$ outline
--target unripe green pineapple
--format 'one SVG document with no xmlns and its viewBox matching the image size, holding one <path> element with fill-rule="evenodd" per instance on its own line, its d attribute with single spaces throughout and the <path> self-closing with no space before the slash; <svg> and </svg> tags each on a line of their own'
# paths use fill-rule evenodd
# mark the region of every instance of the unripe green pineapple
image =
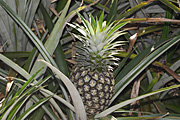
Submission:
<svg viewBox="0 0 180 120">
<path fill-rule="evenodd" d="M 75 59 L 77 63 L 73 68 L 72 71 L 71 75 L 71 79 L 73 83 L 76 87 L 80 94 L 84 103 L 86 111 L 88 116 L 93 116 L 104 110 L 108 105 L 112 97 L 115 82 L 113 76 L 113 71 L 111 66 L 117 64 L 116 61 L 119 60 L 112 55 L 117 54 L 118 50 L 114 47 L 121 46 L 124 41 L 118 41 L 114 42 L 115 39 L 121 35 L 125 33 L 117 30 L 119 29 L 127 23 L 115 23 L 107 24 L 106 21 L 103 21 L 104 14 L 103 11 L 100 17 L 100 18 L 95 20 L 93 16 L 91 15 L 89 16 L 90 20 L 88 21 L 83 18 L 80 14 L 78 14 L 83 24 L 83 26 L 80 25 L 76 23 L 72 24 L 67 24 L 74 28 L 81 33 L 81 35 L 73 34 L 80 42 L 77 43 L 75 47 L 76 47 L 76 54 Z"/>
</svg>

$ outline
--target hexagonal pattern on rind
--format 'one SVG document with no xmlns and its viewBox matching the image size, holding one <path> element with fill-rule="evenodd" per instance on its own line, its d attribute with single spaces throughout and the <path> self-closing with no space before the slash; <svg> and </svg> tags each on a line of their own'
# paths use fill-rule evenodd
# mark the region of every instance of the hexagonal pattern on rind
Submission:
<svg viewBox="0 0 180 120">
<path fill-rule="evenodd" d="M 99 72 L 95 70 L 96 71 L 90 71 L 90 69 L 84 69 L 84 67 L 79 68 L 79 67 L 76 66 L 72 71 L 71 76 L 71 80 L 79 92 L 81 96 L 85 106 L 86 111 L 88 116 L 93 116 L 98 113 L 99 113 L 105 109 L 108 105 L 111 98 L 112 98 L 115 81 L 114 81 L 112 72 L 108 71 L 104 72 Z"/>
</svg>

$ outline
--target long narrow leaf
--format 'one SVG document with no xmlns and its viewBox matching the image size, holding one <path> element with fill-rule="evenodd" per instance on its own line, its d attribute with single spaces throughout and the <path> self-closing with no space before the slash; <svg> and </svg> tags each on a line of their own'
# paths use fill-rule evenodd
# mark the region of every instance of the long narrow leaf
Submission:
<svg viewBox="0 0 180 120">
<path fill-rule="evenodd" d="M 147 5 L 151 2 L 153 1 L 151 0 L 149 0 L 145 2 L 142 2 L 139 4 L 128 10 L 124 13 L 117 18 L 120 19 L 128 17 L 138 10 Z"/>
<path fill-rule="evenodd" d="M 116 77 L 119 72 L 123 67 L 128 59 L 129 59 L 133 52 L 133 51 L 125 57 L 120 63 L 118 67 L 117 67 L 113 73 L 114 78 L 116 78 Z"/>
<path fill-rule="evenodd" d="M 50 98 L 49 103 L 50 101 L 53 107 L 54 105 L 54 107 L 61 116 L 63 120 L 67 120 L 66 116 L 64 114 L 60 108 L 60 107 L 53 98 Z M 46 97 L 48 97 L 48 95 L 46 94 L 42 94 Z"/>
<path fill-rule="evenodd" d="M 4 56 L 5 55 L 0 54 L 0 60 L 4 62 L 4 63 L 8 65 L 16 71 L 21 75 L 28 80 L 29 79 L 31 78 L 31 75 L 28 73 L 22 68 L 11 60 Z M 48 94 L 53 96 L 54 94 L 54 98 L 55 98 L 61 102 L 73 111 L 75 111 L 73 106 L 69 103 L 60 97 L 56 95 L 50 91 L 46 89 L 43 88 L 40 90 Z M 27 81 L 20 81 L 25 83 Z M 33 85 L 32 82 L 31 85 Z"/>
<path fill-rule="evenodd" d="M 154 85 L 152 90 L 156 90 L 160 88 L 170 81 L 174 79 L 173 77 L 168 75 L 168 74 L 165 73 L 158 82 Z M 176 62 L 172 65 L 171 65 L 170 69 L 174 71 L 176 71 L 180 66 L 180 60 L 179 60 Z"/>
<path fill-rule="evenodd" d="M 112 22 L 116 19 L 117 11 L 118 4 L 118 0 L 114 0 L 113 2 L 112 0 L 112 4 L 110 9 L 110 13 L 114 13 L 112 14 L 108 14 L 107 18 L 107 22 Z"/>
<path fill-rule="evenodd" d="M 42 118 L 43 115 L 44 117 L 44 112 L 45 113 L 51 118 L 49 119 L 55 120 L 59 120 L 59 119 L 54 112 L 54 111 L 49 105 L 49 103 L 45 103 L 45 104 L 40 107 L 42 108 L 37 108 L 39 109 L 35 110 L 35 114 L 31 114 L 30 120 L 38 119 L 36 120 L 38 120 Z M 34 101 L 35 100 L 37 102 L 42 99 L 38 96 L 33 95 L 32 97 Z M 46 96 L 44 97 L 50 97 L 48 96 L 50 95 Z M 41 115 L 42 112 L 43 114 Z"/>
<path fill-rule="evenodd" d="M 31 76 L 23 69 L 18 65 L 11 60 L 6 57 L 0 53 L 0 60 L 1 60 L 6 64 L 8 65 L 22 75 L 24 78 L 29 79 L 30 79 Z"/>
<path fill-rule="evenodd" d="M 47 96 L 47 94 L 50 95 L 54 96 L 52 97 L 56 99 L 65 105 L 70 109 L 75 112 L 75 108 L 68 102 L 63 99 L 57 95 L 46 89 L 42 89 L 40 90 L 43 95 Z"/>
<path fill-rule="evenodd" d="M 104 5 L 100 3 L 97 3 L 96 6 L 98 8 L 105 11 L 105 12 L 109 13 L 110 11 L 110 9 Z M 91 4 L 95 1 L 93 0 L 84 0 L 84 2 L 88 3 L 89 4 L 90 3 Z"/>
<path fill-rule="evenodd" d="M 168 42 L 163 45 L 155 50 L 147 57 L 142 60 L 141 61 L 141 62 L 130 68 L 132 70 L 130 70 L 126 73 L 125 74 L 120 81 L 116 84 L 115 89 L 115 94 L 112 99 L 111 102 L 112 103 L 116 97 L 120 94 L 129 83 L 133 81 L 133 79 L 137 76 L 149 65 L 156 59 L 165 52 L 171 47 L 180 41 L 180 36 L 178 36 L 174 38 L 170 41 L 168 39 Z M 154 49 L 154 46 L 152 46 L 150 47 L 151 51 Z M 129 69 L 128 67 L 127 69 Z M 119 75 L 121 75 L 120 73 Z M 121 78 L 120 76 L 119 78 Z M 132 64 L 132 61 L 131 62 Z M 117 78 L 118 80 L 118 77 Z"/>
<path fill-rule="evenodd" d="M 21 19 L 22 18 L 18 17 L 16 13 L 2 0 L 0 2 L 0 4 L 4 9 L 16 22 L 24 31 L 28 36 L 34 44 L 38 49 L 44 58 L 46 60 L 51 62 L 52 63 L 54 64 L 52 65 L 56 65 L 54 61 L 43 45 L 42 43 L 38 38 L 31 30 Z"/>
<path fill-rule="evenodd" d="M 32 81 L 37 74 L 42 70 L 42 68 L 39 70 L 33 75 L 32 76 L 21 88 L 21 89 L 17 91 L 19 92 L 16 92 L 15 97 L 21 95 L 23 92 L 28 86 Z"/>
<path fill-rule="evenodd" d="M 76 112 L 75 110 L 77 117 L 76 115 L 77 120 L 86 120 L 87 118 L 86 119 L 86 114 L 84 106 L 81 98 L 77 90 L 71 81 L 62 73 L 56 68 L 47 62 L 43 60 L 38 60 L 46 64 L 52 71 L 56 73 L 56 74 L 63 82 L 67 88 L 70 94 L 75 107 Z"/>
<path fill-rule="evenodd" d="M 31 113 L 36 109 L 47 101 L 52 97 L 50 96 L 48 97 L 43 99 L 39 101 L 29 108 L 28 109 L 28 110 L 24 112 L 21 116 L 16 119 L 19 120 L 23 120 Z"/>
<path fill-rule="evenodd" d="M 65 60 L 65 58 L 64 51 L 63 51 L 61 43 L 59 42 L 54 53 L 56 57 L 55 58 L 56 63 L 58 67 L 61 71 L 62 72 L 67 76 L 69 76 L 69 73 L 67 64 Z M 41 3 L 40 6 L 43 16 L 49 32 L 51 34 L 52 31 L 54 27 L 53 21 L 52 21 L 50 16 L 47 12 L 43 5 Z M 63 9 L 66 4 L 65 4 L 62 9 Z"/>
<path fill-rule="evenodd" d="M 97 118 L 103 117 L 113 112 L 118 109 L 127 105 L 141 99 L 154 95 L 158 93 L 163 92 L 167 90 L 169 90 L 180 87 L 180 85 L 176 85 L 172 86 L 156 90 L 156 91 L 151 92 L 147 94 L 142 95 L 132 99 L 127 100 L 111 107 L 106 110 L 105 110 L 99 114 L 94 117 Z"/>
<path fill-rule="evenodd" d="M 160 0 L 161 2 L 170 8 L 180 13 L 180 8 L 179 8 L 170 2 L 171 1 L 165 0 Z"/>
<path fill-rule="evenodd" d="M 35 90 L 35 87 L 30 87 L 32 88 L 27 89 L 25 93 L 23 93 L 23 96 L 22 94 L 19 98 L 18 97 L 16 101 L 16 97 L 10 100 L 13 100 L 5 107 L 7 108 L 7 106 L 11 106 L 7 109 L 7 111 L 6 110 L 2 118 L 3 119 L 5 120 L 8 116 L 10 113 L 18 103 L 18 102 L 24 98 L 26 95 L 26 98 L 22 101 L 26 101 L 30 96 L 34 91 L 35 93 L 36 88 Z"/>
<path fill-rule="evenodd" d="M 44 45 L 44 47 L 48 49 L 48 53 L 51 55 L 53 54 L 59 42 L 59 40 L 62 34 L 63 30 L 65 26 L 66 21 L 65 18 L 66 15 L 70 4 L 71 2 L 71 0 L 68 0 L 68 2 L 66 4 L 65 8 L 64 8 L 62 13 L 60 17 L 59 17 L 57 22 L 56 22 L 55 26 L 52 31 L 48 39 Z M 40 66 L 40 68 L 44 66 L 44 64 L 36 61 L 34 64 L 33 69 L 32 67 L 31 74 L 33 74 Z M 58 67 L 56 64 L 56 63 L 49 62 L 53 64 L 53 66 Z M 37 59 L 42 59 L 41 55 L 40 57 L 39 55 Z M 41 72 L 46 72 L 44 71 L 43 71 Z M 45 60 L 47 61 L 46 58 Z"/>
<path fill-rule="evenodd" d="M 24 100 L 23 98 L 23 101 L 17 102 L 16 106 L 15 104 L 10 113 L 8 113 L 8 118 L 7 119 L 9 120 L 15 117 L 17 114 L 16 114 L 19 110 L 29 98 L 30 96 L 31 95 L 27 96 Z M 7 114 L 7 113 L 6 112 L 6 114 Z"/>
<path fill-rule="evenodd" d="M 19 105 L 20 103 L 19 107 L 18 105 L 15 106 L 18 106 L 17 108 L 13 108 L 13 109 L 10 113 L 8 117 L 8 118 L 12 118 L 11 119 L 15 117 L 16 113 L 19 112 L 19 111 L 26 101 L 26 100 L 30 98 L 28 97 L 26 97 L 23 101 L 18 103 Z M 40 88 L 40 85 L 48 80 L 51 76 L 50 76 L 46 78 L 36 84 L 36 86 L 39 86 Z M 37 76 L 37 74 L 39 71 L 35 73 L 34 76 L 34 78 L 36 74 Z M 44 107 L 44 109 L 47 109 L 49 107 Z M 33 98 L 36 98 L 34 95 Z M 32 76 L 30 79 L 31 81 Z M 29 80 L 25 83 L 26 84 Z M 19 91 L 21 90 L 17 91 L 20 93 Z M 22 88 L 24 85 L 21 87 Z M 33 84 L 32 86 L 34 86 Z M 14 97 L 15 97 L 15 96 L 14 95 Z"/>
</svg>

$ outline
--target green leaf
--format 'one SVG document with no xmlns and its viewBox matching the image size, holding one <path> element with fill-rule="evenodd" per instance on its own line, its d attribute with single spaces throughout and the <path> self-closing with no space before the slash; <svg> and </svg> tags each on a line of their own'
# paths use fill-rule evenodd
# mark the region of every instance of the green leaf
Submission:
<svg viewBox="0 0 180 120">
<path fill-rule="evenodd" d="M 95 33 L 94 29 L 93 29 L 91 24 L 86 20 L 85 20 L 83 16 L 82 16 L 78 13 L 77 13 L 79 17 L 82 21 L 84 25 L 85 26 L 87 31 L 90 31 L 88 32 L 92 35 L 90 36 L 94 36 L 95 34 Z M 95 40 L 95 39 L 96 38 L 92 39 Z"/>
<path fill-rule="evenodd" d="M 0 26 L 3 30 L 1 28 L 0 33 L 2 37 L 3 42 L 7 42 L 8 43 L 7 47 L 8 47 L 7 51 L 20 51 L 31 50 L 32 46 L 31 45 L 28 41 L 27 37 L 22 30 L 11 18 L 6 12 L 6 10 L 5 12 L 1 6 L 0 11 L 1 11 L 0 16 L 4 16 L 0 19 L 0 22 L 4 22 Z M 10 1 L 6 0 L 5 2 L 9 5 L 12 10 L 30 27 L 32 26 L 32 22 L 34 18 L 34 16 L 37 10 L 39 3 L 40 0 L 32 1 L 34 0 L 26 1 L 21 1 L 21 2 L 16 0 L 12 1 Z M 7 28 L 4 28 L 5 27 Z"/>
<path fill-rule="evenodd" d="M 54 25 L 51 19 L 51 18 L 48 13 L 44 7 L 42 3 L 40 3 L 39 7 L 40 5 L 40 10 L 41 10 L 43 15 L 43 19 L 45 22 L 49 32 L 50 32 L 50 34 L 53 29 Z"/>
<path fill-rule="evenodd" d="M 17 97 L 16 96 L 11 99 L 5 107 L 4 110 L 7 108 L 8 108 L 6 112 L 5 110 L 5 114 L 4 112 L 2 119 L 5 119 L 9 116 L 10 112 L 14 109 L 15 110 L 17 110 L 13 108 L 18 108 L 16 107 L 18 103 L 19 102 L 23 99 L 24 102 L 23 103 L 28 99 L 29 99 L 30 95 L 34 92 L 35 92 L 36 88 L 35 90 L 35 87 L 31 87 L 25 91 L 21 96 Z M 22 103 L 21 105 L 23 105 Z"/>
<path fill-rule="evenodd" d="M 16 119 L 18 120 L 23 120 L 31 113 L 36 109 L 46 102 L 52 97 L 50 96 L 48 97 L 47 97 L 43 99 L 42 99 L 33 105 L 24 112 L 21 116 Z"/>
<path fill-rule="evenodd" d="M 172 24 L 168 22 L 167 24 L 167 21 L 163 27 L 162 35 L 161 39 L 163 39 L 167 38 L 171 27 L 170 25 Z M 166 14 L 165 18 L 172 19 L 173 15 L 173 13 L 174 11 L 167 7 L 166 10 Z"/>
<path fill-rule="evenodd" d="M 14 96 L 15 97 L 21 95 L 24 91 L 30 84 L 33 80 L 34 78 L 43 68 L 42 68 L 39 70 L 33 75 L 31 77 L 20 89 L 21 90 L 18 90 Z"/>
<path fill-rule="evenodd" d="M 115 89 L 115 94 L 112 99 L 111 102 L 112 103 L 117 96 L 124 90 L 124 88 L 132 82 L 136 76 L 137 76 L 149 65 L 156 59 L 165 52 L 171 47 L 180 41 L 180 36 L 178 36 L 171 39 L 168 39 L 166 44 L 163 39 L 163 42 L 162 40 L 155 44 L 156 45 L 150 46 L 150 47 L 146 49 L 142 52 L 127 65 L 126 66 L 122 71 L 123 72 L 120 72 L 116 78 L 116 81 L 120 81 L 116 84 Z M 162 44 L 164 43 L 164 45 Z"/>
<path fill-rule="evenodd" d="M 95 19 L 91 13 L 89 16 L 89 17 L 91 25 L 93 28 L 95 32 L 97 30 L 94 28 L 97 28 L 97 24 L 95 20 Z M 98 21 L 98 20 L 97 19 L 97 21 Z"/>
<path fill-rule="evenodd" d="M 54 110 L 50 107 L 48 102 L 42 105 L 42 106 L 38 108 L 32 113 L 30 118 L 28 119 L 30 120 L 34 120 L 38 119 L 36 120 L 42 119 L 45 114 L 47 114 L 50 118 L 50 119 L 54 120 L 58 120 L 58 118 L 54 112 Z M 32 96 L 32 99 L 36 102 L 37 102 L 42 99 L 43 98 L 41 98 L 38 96 Z M 52 98 L 50 98 L 49 102 L 53 105 L 50 101 Z M 50 96 L 48 95 L 44 97 L 46 97 L 46 98 Z"/>
<path fill-rule="evenodd" d="M 21 106 L 22 108 L 24 104 L 29 98 L 32 94 L 42 88 L 43 87 L 37 86 L 43 83 L 49 79 L 49 77 L 46 78 L 39 82 L 35 85 L 32 86 L 25 91 L 20 97 L 20 94 L 18 98 L 17 96 L 17 100 L 15 95 L 13 98 L 14 98 L 16 99 L 10 107 L 8 110 L 9 112 L 11 107 L 12 108 L 13 108 L 9 114 L 8 117 L 8 119 L 13 119 L 21 109 Z M 46 106 L 46 108 L 44 108 L 45 110 L 50 107 Z M 36 96 L 32 97 L 35 98 L 35 97 Z"/>
<path fill-rule="evenodd" d="M 130 57 L 133 53 L 133 50 L 132 52 L 127 54 L 127 56 L 121 61 L 119 65 L 115 70 L 113 73 L 114 78 L 116 78 L 116 77 L 125 64 L 126 62 Z M 120 54 L 121 54 L 121 53 L 120 52 Z M 117 56 L 118 56 L 118 55 L 117 54 Z"/>
<path fill-rule="evenodd" d="M 11 60 L 6 57 L 0 53 L 0 60 L 1 60 L 6 64 L 15 70 L 23 76 L 24 78 L 29 79 L 31 76 L 23 69 L 18 65 Z"/>
<path fill-rule="evenodd" d="M 38 49 L 44 58 L 46 60 L 54 64 L 55 66 L 55 63 L 51 56 L 50 55 L 47 51 L 45 47 L 44 47 L 42 43 L 37 37 L 26 24 L 22 21 L 20 17 L 18 17 L 16 13 L 2 0 L 0 2 L 0 4 L 4 9 L 16 22 L 24 31 L 34 44 Z"/>
<path fill-rule="evenodd" d="M 12 61 L 1 54 L 0 55 L 0 60 L 1 60 L 5 63 L 10 66 L 15 70 L 21 75 L 27 79 L 30 79 L 31 77 L 26 71 Z M 43 88 L 39 91 L 43 94 L 47 94 L 46 95 L 48 94 L 52 96 L 60 102 L 67 106 L 69 108 L 73 111 L 75 111 L 74 107 L 68 102 L 66 101 L 62 98 L 57 95 L 46 89 Z M 48 79 L 50 77 L 48 77 L 43 80 L 37 83 L 36 85 L 40 85 Z M 15 79 L 15 81 L 17 81 L 25 83 L 26 81 L 18 79 Z M 12 102 L 11 104 L 15 103 L 13 102 L 15 98 L 13 99 L 12 99 L 8 102 Z M 1 112 L 3 112 L 2 110 L 1 108 Z M 48 109 L 46 108 L 45 108 L 43 109 Z M 33 85 L 32 83 L 31 85 Z M 2 115 L 1 117 L 3 117 Z"/>
<path fill-rule="evenodd" d="M 95 6 L 96 7 L 102 10 L 103 10 L 108 13 L 110 12 L 110 9 L 104 5 L 98 2 Z M 92 4 L 90 3 L 94 3 L 94 0 L 84 0 L 84 2 Z"/>
<path fill-rule="evenodd" d="M 22 104 L 23 106 L 23 101 L 17 103 L 9 114 L 7 120 L 11 120 L 13 116 L 17 115 L 16 112 L 18 112 L 18 108 L 19 109 Z M 28 96 L 27 98 L 29 98 Z"/>
<path fill-rule="evenodd" d="M 63 113 L 63 111 L 61 110 L 61 108 L 60 108 L 61 106 L 59 106 L 59 104 L 52 98 L 49 101 L 51 104 L 61 116 L 63 120 L 67 120 L 67 118 L 66 118 L 67 116 Z M 43 94 L 45 97 L 48 97 L 48 94 Z M 50 110 L 53 112 L 54 110 L 52 111 L 52 109 L 50 109 Z M 49 105 L 47 104 L 47 106 Z M 45 104 L 46 105 L 46 104 Z M 47 107 L 48 108 L 48 107 Z M 52 113 L 51 114 L 52 114 Z M 68 116 L 69 117 L 69 116 Z"/>
<path fill-rule="evenodd" d="M 13 97 L 8 103 L 5 108 L 9 107 L 10 105 L 11 107 L 14 106 L 12 110 L 8 116 L 8 120 L 9 119 L 15 116 L 18 111 L 23 105 L 26 101 L 28 98 L 29 100 L 30 95 L 34 92 L 35 88 L 34 90 L 34 86 L 29 88 L 29 89 L 26 90 L 26 89 L 35 76 L 39 73 L 37 72 L 41 72 L 39 71 L 43 69 L 41 69 L 38 71 L 26 82 L 25 83 L 21 88 L 22 89 L 19 89 Z M 48 77 L 43 80 L 37 83 L 36 86 L 40 85 L 49 79 L 51 77 Z M 20 101 L 26 94 L 27 96 L 23 101 L 23 102 Z M 18 104 L 15 104 L 16 103 Z"/>
<path fill-rule="evenodd" d="M 159 31 L 163 29 L 163 27 L 159 25 L 154 25 L 156 26 L 149 26 L 144 28 L 137 32 L 138 36 L 143 36 L 143 35 L 157 31 Z"/>
<path fill-rule="evenodd" d="M 99 21 L 100 30 L 102 30 L 103 20 L 104 16 L 104 12 L 103 10 L 99 18 L 99 19 L 98 23 Z"/>
<path fill-rule="evenodd" d="M 7 52 L 1 53 L 4 55 L 9 58 L 25 58 L 29 56 L 30 54 L 30 52 L 28 51 L 16 51 L 18 52 L 14 51 L 16 52 Z"/>
<path fill-rule="evenodd" d="M 119 25 L 114 25 L 114 27 L 111 27 L 113 28 L 109 31 L 106 39 L 112 36 L 113 36 L 114 33 L 119 29 L 126 25 L 128 22 L 123 22 L 125 23 L 119 23 L 121 24 L 115 23 Z"/>
<path fill-rule="evenodd" d="M 27 60 L 24 66 L 23 65 L 23 69 L 27 71 L 28 72 L 29 72 L 31 67 L 33 63 L 33 61 L 35 58 L 37 54 L 37 51 L 35 47 L 34 47 L 30 54 L 29 55 Z"/>
<path fill-rule="evenodd" d="M 81 98 L 77 90 L 71 81 L 61 72 L 56 68 L 47 62 L 43 60 L 38 60 L 44 63 L 55 73 L 56 73 L 56 74 L 62 81 L 67 88 L 70 94 L 75 107 L 76 117 L 78 119 L 86 120 L 87 118 L 86 119 L 86 114 L 84 106 Z"/>
<path fill-rule="evenodd" d="M 142 2 L 139 4 L 126 11 L 126 12 L 119 16 L 118 19 L 121 19 L 129 17 L 131 15 L 143 7 L 147 5 L 153 1 L 149 0 L 145 2 Z"/>
<path fill-rule="evenodd" d="M 155 84 L 156 84 L 159 79 L 154 75 L 153 74 L 153 79 L 147 88 L 144 93 L 146 93 L 150 91 L 151 91 L 151 90 Z"/>
<path fill-rule="evenodd" d="M 63 11 L 63 9 L 66 4 L 68 0 L 60 0 L 62 1 L 58 1 L 56 8 L 56 11 L 59 13 L 62 9 Z"/>
<path fill-rule="evenodd" d="M 180 12 L 180 8 L 171 3 L 169 0 L 159 0 L 168 7 L 178 12 L 179 14 Z"/>
<path fill-rule="evenodd" d="M 165 104 L 165 107 L 175 112 L 176 113 L 180 114 L 180 106 L 172 104 Z"/>
<path fill-rule="evenodd" d="M 151 96 L 161 92 L 163 92 L 167 90 L 169 90 L 180 87 L 180 85 L 175 85 L 173 86 L 167 87 L 159 89 L 155 91 L 151 92 L 147 94 L 142 95 L 128 100 L 124 101 L 109 108 L 105 110 L 99 114 L 94 117 L 97 118 L 98 118 L 106 116 L 111 113 L 118 109 L 123 107 L 138 100 Z"/>
<path fill-rule="evenodd" d="M 69 73 L 68 66 L 66 61 L 66 57 L 65 57 L 63 49 L 61 43 L 59 43 L 55 51 L 55 60 L 60 71 L 61 71 L 68 77 L 69 77 Z"/>
<path fill-rule="evenodd" d="M 43 95 L 47 96 L 48 95 L 52 95 L 53 97 L 54 98 L 58 100 L 58 101 L 62 103 L 70 109 L 75 112 L 75 109 L 70 103 L 59 96 L 46 89 L 43 89 L 43 87 L 40 91 Z"/>
<path fill-rule="evenodd" d="M 118 0 L 112 0 L 112 4 L 110 8 L 110 13 L 114 13 L 112 14 L 108 14 L 107 18 L 107 22 L 112 22 L 116 20 L 117 10 L 118 4 Z"/>
<path fill-rule="evenodd" d="M 59 42 L 56 48 L 54 53 L 55 55 L 55 60 L 58 67 L 66 76 L 69 76 L 68 66 L 65 60 L 66 59 L 64 53 L 64 51 L 63 51 L 61 43 Z M 54 27 L 54 25 L 51 19 L 51 18 L 42 4 L 40 4 L 40 6 L 42 13 L 44 17 L 45 22 L 47 26 L 49 33 L 51 34 L 52 31 Z M 67 0 L 63 1 L 65 2 Z M 65 6 L 64 4 L 63 8 Z M 53 47 L 55 46 L 50 46 Z"/>
<path fill-rule="evenodd" d="M 44 47 L 48 49 L 48 54 L 49 52 L 51 56 L 54 52 L 54 51 L 56 48 L 59 42 L 59 40 L 62 34 L 64 28 L 67 22 L 75 15 L 77 15 L 75 14 L 85 8 L 87 7 L 80 7 L 72 11 L 65 17 L 65 16 L 67 13 L 69 6 L 71 2 L 71 0 L 68 0 L 68 1 L 61 15 L 58 19 L 58 20 L 54 26 L 55 26 L 52 31 L 49 37 L 44 46 Z M 39 62 L 40 63 L 36 62 L 35 63 L 33 69 L 32 68 L 31 74 L 35 72 L 38 68 L 40 68 L 44 66 L 44 64 Z M 42 59 L 42 57 L 38 56 L 37 60 L 38 59 Z M 52 65 L 57 67 L 57 65 L 55 64 Z"/>
<path fill-rule="evenodd" d="M 6 64 L 10 66 L 12 67 L 10 68 L 12 68 L 25 78 L 27 79 L 27 80 L 31 78 L 31 75 L 30 75 L 22 68 L 12 61 L 6 57 L 1 54 L 0 55 L 0 60 L 2 61 Z M 44 92 L 45 92 L 51 95 L 54 95 L 55 98 L 64 104 L 72 110 L 74 111 L 74 109 L 72 105 L 60 97 L 56 95 L 50 91 L 42 88 L 41 90 Z M 42 81 L 37 83 L 38 86 L 40 84 L 38 83 L 43 83 L 43 79 Z M 26 83 L 25 82 L 27 81 L 20 81 L 20 79 L 18 79 L 18 81 Z"/>
<path fill-rule="evenodd" d="M 158 82 L 154 85 L 152 90 L 156 90 L 162 87 L 167 83 L 172 80 L 174 80 L 174 78 L 173 77 L 168 75 L 168 74 L 165 73 Z M 174 71 L 177 71 L 180 66 L 180 60 L 177 61 L 173 64 L 171 65 L 170 69 Z"/>
<path fill-rule="evenodd" d="M 161 113 L 167 113 L 168 110 L 166 108 L 164 103 L 162 102 L 164 101 L 159 100 L 159 101 L 156 99 L 161 99 L 156 95 L 152 95 L 154 96 L 150 96 L 149 99 L 150 100 L 156 100 L 158 101 L 154 101 L 154 106 L 155 104 L 156 109 L 158 109 L 158 112 Z M 166 92 L 168 92 L 167 90 Z M 164 91 L 164 93 L 165 93 L 165 92 Z"/>
</svg>

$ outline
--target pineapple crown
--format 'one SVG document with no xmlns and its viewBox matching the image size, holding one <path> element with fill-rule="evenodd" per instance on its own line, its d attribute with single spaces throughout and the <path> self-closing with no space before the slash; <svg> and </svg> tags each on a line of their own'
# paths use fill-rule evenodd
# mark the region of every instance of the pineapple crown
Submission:
<svg viewBox="0 0 180 120">
<path fill-rule="evenodd" d="M 78 23 L 74 23 L 72 24 L 68 23 L 68 25 L 72 27 L 82 34 L 78 35 L 74 33 L 72 33 L 74 37 L 78 39 L 80 42 L 76 44 L 76 59 L 77 63 L 81 65 L 81 66 L 88 67 L 92 69 L 101 70 L 102 72 L 102 69 L 107 70 L 112 69 L 111 65 L 118 65 L 115 61 L 119 60 L 112 55 L 117 54 L 118 50 L 114 48 L 123 44 L 126 41 L 117 41 L 115 42 L 113 41 L 121 35 L 126 33 L 122 32 L 124 31 L 118 31 L 118 29 L 119 29 L 128 23 L 129 22 L 119 23 L 119 22 L 115 24 L 114 22 L 110 23 L 108 23 L 105 21 L 103 21 L 104 13 L 103 11 L 99 18 L 99 21 L 96 16 L 96 20 L 90 13 L 89 20 L 88 22 L 83 16 L 82 16 L 78 13 L 77 13 L 83 24 L 83 26 L 79 25 Z"/>
</svg>

